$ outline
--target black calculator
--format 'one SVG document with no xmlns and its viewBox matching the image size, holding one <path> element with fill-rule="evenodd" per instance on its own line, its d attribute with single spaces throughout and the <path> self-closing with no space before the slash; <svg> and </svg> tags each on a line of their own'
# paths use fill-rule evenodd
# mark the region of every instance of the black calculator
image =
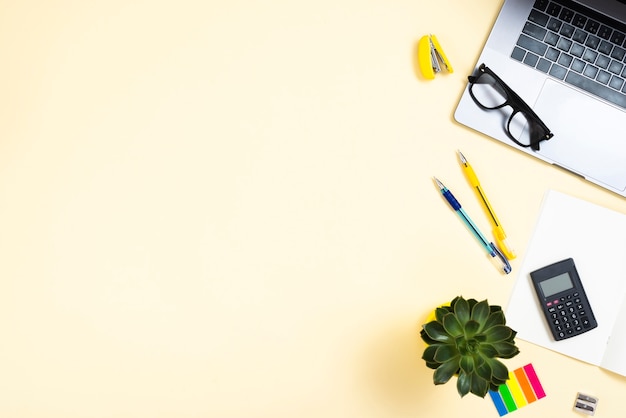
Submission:
<svg viewBox="0 0 626 418">
<path fill-rule="evenodd" d="M 597 323 L 581 281 L 572 258 L 568 258 L 529 273 L 548 324 L 555 340 L 561 340 L 573 337 L 596 328 Z"/>
</svg>

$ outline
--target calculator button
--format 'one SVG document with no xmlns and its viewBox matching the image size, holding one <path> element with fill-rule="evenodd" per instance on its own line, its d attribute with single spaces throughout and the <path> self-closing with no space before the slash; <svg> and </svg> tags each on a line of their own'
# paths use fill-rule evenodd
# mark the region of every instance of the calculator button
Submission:
<svg viewBox="0 0 626 418">
<path fill-rule="evenodd" d="M 590 324 L 589 319 L 587 317 L 583 317 L 582 319 L 581 317 L 581 321 L 584 328 L 589 328 Z"/>
</svg>

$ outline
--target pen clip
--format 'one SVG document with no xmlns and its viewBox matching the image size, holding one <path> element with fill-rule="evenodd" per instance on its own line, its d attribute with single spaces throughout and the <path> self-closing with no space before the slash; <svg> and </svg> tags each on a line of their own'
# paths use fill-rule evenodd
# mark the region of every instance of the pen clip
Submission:
<svg viewBox="0 0 626 418">
<path fill-rule="evenodd" d="M 503 265 L 502 267 L 505 274 L 509 274 L 512 270 L 512 268 L 508 260 L 507 259 L 497 247 L 492 243 L 490 243 L 490 246 L 493 250 L 495 254 L 501 261 Z"/>
</svg>

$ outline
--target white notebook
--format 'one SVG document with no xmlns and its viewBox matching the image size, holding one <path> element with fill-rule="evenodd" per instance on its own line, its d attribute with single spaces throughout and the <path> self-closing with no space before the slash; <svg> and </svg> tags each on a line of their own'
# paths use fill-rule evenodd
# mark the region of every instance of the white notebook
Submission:
<svg viewBox="0 0 626 418">
<path fill-rule="evenodd" d="M 513 292 L 506 311 L 508 325 L 519 333 L 516 337 L 560 353 L 601 367 L 626 377 L 626 286 L 626 215 L 555 191 L 548 191 L 545 196 L 539 218 L 525 257 L 519 270 Z M 530 272 L 569 257 L 573 259 L 599 326 L 581 335 L 559 341 L 553 339 L 530 279 Z"/>
</svg>

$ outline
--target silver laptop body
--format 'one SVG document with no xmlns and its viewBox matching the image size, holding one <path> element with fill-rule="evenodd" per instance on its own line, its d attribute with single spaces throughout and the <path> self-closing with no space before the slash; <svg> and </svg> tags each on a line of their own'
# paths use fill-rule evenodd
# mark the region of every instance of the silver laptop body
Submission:
<svg viewBox="0 0 626 418">
<path fill-rule="evenodd" d="M 540 150 L 536 151 L 516 145 L 505 133 L 504 126 L 512 109 L 507 108 L 496 111 L 486 111 L 477 106 L 466 89 L 455 112 L 455 118 L 458 122 L 547 162 L 565 169 L 626 198 L 626 0 L 561 1 L 531 0 L 505 0 L 502 8 L 476 66 L 483 63 L 491 69 L 529 105 L 554 134 L 552 139 L 540 143 Z M 591 9 L 591 17 L 585 17 L 585 12 Z"/>
</svg>

